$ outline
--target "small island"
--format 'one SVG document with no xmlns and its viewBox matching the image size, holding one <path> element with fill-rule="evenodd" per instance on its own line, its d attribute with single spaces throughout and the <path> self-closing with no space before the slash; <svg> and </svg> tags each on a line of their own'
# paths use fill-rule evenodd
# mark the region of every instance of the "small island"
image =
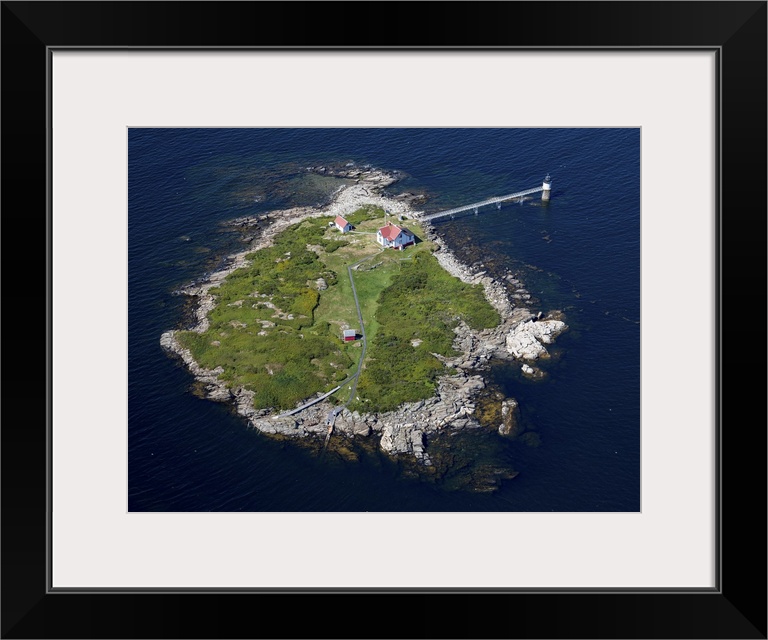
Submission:
<svg viewBox="0 0 768 640">
<path fill-rule="evenodd" d="M 480 428 L 479 413 L 504 437 L 519 436 L 519 409 L 515 399 L 483 394 L 488 384 L 483 374 L 494 360 L 518 361 L 523 374 L 535 380 L 544 376 L 536 362 L 549 356 L 546 346 L 567 328 L 561 312 L 535 312 L 523 284 L 509 273 L 504 280 L 493 279 L 482 270 L 459 263 L 415 206 L 424 199 L 416 194 L 384 195 L 384 190 L 398 181 L 398 175 L 374 169 L 311 167 L 308 171 L 337 176 L 343 182 L 327 206 L 288 209 L 231 221 L 232 225 L 254 234 L 248 249 L 230 257 L 226 267 L 186 286 L 182 292 L 195 298 L 194 320 L 189 328 L 166 331 L 159 340 L 164 348 L 181 358 L 196 379 L 204 398 L 228 403 L 256 429 L 273 437 L 310 439 L 327 444 L 329 437 L 373 440 L 390 456 L 409 459 L 426 470 L 435 465 L 429 444 L 431 435 Z"/>
</svg>

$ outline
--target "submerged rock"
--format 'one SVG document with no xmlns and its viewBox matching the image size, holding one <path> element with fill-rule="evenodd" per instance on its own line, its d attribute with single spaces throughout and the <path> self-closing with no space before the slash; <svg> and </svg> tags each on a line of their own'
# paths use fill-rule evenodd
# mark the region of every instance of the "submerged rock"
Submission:
<svg viewBox="0 0 768 640">
<path fill-rule="evenodd" d="M 518 403 L 514 398 L 507 398 L 501 402 L 501 417 L 502 421 L 498 429 L 501 435 L 513 438 L 522 433 L 523 429 L 520 418 L 520 411 Z"/>
</svg>

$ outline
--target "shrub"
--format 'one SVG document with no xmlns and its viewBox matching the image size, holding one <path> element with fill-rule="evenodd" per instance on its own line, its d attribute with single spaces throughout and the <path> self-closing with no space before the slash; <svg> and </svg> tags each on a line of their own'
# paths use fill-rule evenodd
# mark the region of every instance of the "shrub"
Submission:
<svg viewBox="0 0 768 640">
<path fill-rule="evenodd" d="M 325 252 L 329 253 L 333 253 L 339 248 L 345 246 L 349 244 L 348 242 L 339 240 L 329 241 L 325 243 L 324 248 Z"/>
<path fill-rule="evenodd" d="M 294 300 L 291 309 L 295 314 L 307 316 L 310 320 L 309 324 L 311 324 L 311 319 L 313 318 L 313 311 L 318 305 L 320 296 L 317 290 L 309 288 L 305 288 Z"/>
</svg>

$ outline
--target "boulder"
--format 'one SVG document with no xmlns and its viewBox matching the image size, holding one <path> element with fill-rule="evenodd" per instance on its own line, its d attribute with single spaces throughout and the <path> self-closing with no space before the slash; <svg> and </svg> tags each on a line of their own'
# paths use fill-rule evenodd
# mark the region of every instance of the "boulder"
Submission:
<svg viewBox="0 0 768 640">
<path fill-rule="evenodd" d="M 371 431 L 371 427 L 366 423 L 362 422 L 357 422 L 354 426 L 352 430 L 354 435 L 358 436 L 362 436 L 366 437 L 370 435 Z"/>
</svg>

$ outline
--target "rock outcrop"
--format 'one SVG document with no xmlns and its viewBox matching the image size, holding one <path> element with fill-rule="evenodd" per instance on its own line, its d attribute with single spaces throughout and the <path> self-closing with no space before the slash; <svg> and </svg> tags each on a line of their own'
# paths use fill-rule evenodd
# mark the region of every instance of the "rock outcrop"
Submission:
<svg viewBox="0 0 768 640">
<path fill-rule="evenodd" d="M 535 360 L 549 355 L 545 345 L 550 343 L 566 329 L 566 324 L 560 320 L 532 320 L 518 324 L 506 337 L 506 350 L 516 358 L 524 360 Z"/>
</svg>

